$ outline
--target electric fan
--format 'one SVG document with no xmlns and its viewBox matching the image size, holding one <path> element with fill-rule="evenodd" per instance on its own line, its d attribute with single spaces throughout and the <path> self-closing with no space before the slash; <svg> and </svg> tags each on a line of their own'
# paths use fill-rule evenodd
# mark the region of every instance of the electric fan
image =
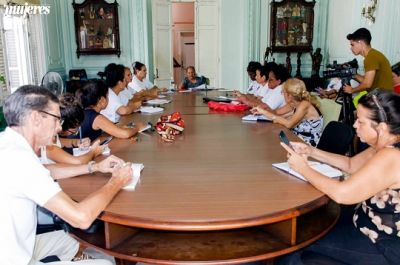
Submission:
<svg viewBox="0 0 400 265">
<path fill-rule="evenodd" d="M 56 72 L 47 72 L 43 77 L 41 82 L 41 86 L 49 90 L 58 96 L 62 95 L 64 92 L 64 84 L 60 74 Z"/>
</svg>

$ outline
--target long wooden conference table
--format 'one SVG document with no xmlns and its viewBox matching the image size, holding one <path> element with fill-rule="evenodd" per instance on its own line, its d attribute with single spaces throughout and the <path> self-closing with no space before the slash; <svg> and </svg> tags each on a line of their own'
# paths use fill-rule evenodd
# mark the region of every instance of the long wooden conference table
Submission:
<svg viewBox="0 0 400 265">
<path fill-rule="evenodd" d="M 104 229 L 93 234 L 74 231 L 74 235 L 85 244 L 98 248 L 122 260 L 155 264 L 232 264 L 269 259 L 292 252 L 313 242 L 322 236 L 336 223 L 339 213 L 338 206 L 309 184 L 272 167 L 272 163 L 286 161 L 286 153 L 279 143 L 278 132 L 283 129 L 293 141 L 295 136 L 281 126 L 270 123 L 248 123 L 240 121 L 244 113 L 229 113 L 210 111 L 202 99 L 202 93 L 173 94 L 173 102 L 166 105 L 163 114 L 180 111 L 186 124 L 185 131 L 172 143 L 165 143 L 156 132 L 139 135 L 139 141 L 115 139 L 110 143 L 111 152 L 126 161 L 145 164 L 140 183 L 134 191 L 122 190 L 98 218 L 104 221 Z M 106 174 L 92 174 L 59 181 L 63 190 L 78 202 L 106 183 L 110 176 Z M 137 113 L 123 118 L 122 122 L 136 121 L 155 122 L 161 114 L 145 115 Z"/>
</svg>

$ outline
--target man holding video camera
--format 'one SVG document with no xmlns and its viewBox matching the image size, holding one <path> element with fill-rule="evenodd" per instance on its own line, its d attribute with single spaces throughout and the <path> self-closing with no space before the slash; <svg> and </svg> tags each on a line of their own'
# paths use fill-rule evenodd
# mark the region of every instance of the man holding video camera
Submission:
<svg viewBox="0 0 400 265">
<path fill-rule="evenodd" d="M 354 55 L 360 55 L 364 57 L 364 64 L 365 74 L 364 76 L 356 74 L 354 78 L 361 84 L 356 87 L 352 87 L 348 84 L 344 86 L 344 92 L 351 94 L 363 91 L 370 91 L 377 88 L 388 90 L 393 90 L 392 76 L 390 64 L 387 58 L 382 53 L 371 47 L 370 43 L 372 38 L 369 30 L 365 28 L 359 28 L 353 33 L 347 35 L 347 39 L 350 41 L 351 49 Z"/>
</svg>

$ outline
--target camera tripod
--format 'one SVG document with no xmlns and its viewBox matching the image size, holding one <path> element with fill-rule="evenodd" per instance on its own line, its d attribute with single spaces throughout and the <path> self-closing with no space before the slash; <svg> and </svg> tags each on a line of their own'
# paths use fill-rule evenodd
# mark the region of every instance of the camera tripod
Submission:
<svg viewBox="0 0 400 265">
<path fill-rule="evenodd" d="M 341 112 L 342 122 L 348 125 L 354 131 L 353 125 L 354 123 L 354 106 L 352 98 L 352 95 L 344 92 L 343 90 L 343 86 L 342 86 L 339 91 L 336 100 L 335 98 L 335 102 L 342 104 L 342 108 Z M 351 143 L 349 151 L 350 156 L 353 156 L 355 152 L 353 143 L 352 145 Z M 347 84 L 346 80 L 342 80 L 342 85 Z"/>
</svg>

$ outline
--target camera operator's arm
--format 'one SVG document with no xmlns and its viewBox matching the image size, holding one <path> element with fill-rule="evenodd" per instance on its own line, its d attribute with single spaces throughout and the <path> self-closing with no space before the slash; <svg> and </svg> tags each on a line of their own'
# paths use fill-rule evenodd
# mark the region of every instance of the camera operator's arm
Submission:
<svg viewBox="0 0 400 265">
<path fill-rule="evenodd" d="M 355 77 L 356 80 L 360 82 L 360 85 L 354 88 L 353 88 L 349 85 L 345 85 L 344 88 L 344 92 L 350 94 L 359 92 L 363 91 L 368 90 L 370 89 L 373 83 L 375 76 L 376 72 L 375 70 L 371 70 L 371 71 L 366 72 L 365 76 L 362 76 L 357 74 Z"/>
</svg>

